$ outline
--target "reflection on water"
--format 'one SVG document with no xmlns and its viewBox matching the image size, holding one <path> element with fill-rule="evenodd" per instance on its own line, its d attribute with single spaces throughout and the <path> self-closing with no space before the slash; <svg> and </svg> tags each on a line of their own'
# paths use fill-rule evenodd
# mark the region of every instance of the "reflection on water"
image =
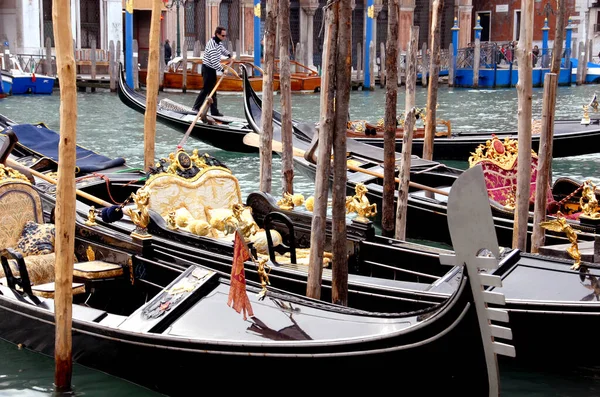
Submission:
<svg viewBox="0 0 600 397">
<path fill-rule="evenodd" d="M 115 93 L 100 92 L 94 93 L 78 93 L 78 144 L 112 157 L 124 156 L 131 167 L 140 167 L 143 163 L 143 134 L 144 116 L 122 104 Z M 437 112 L 439 118 L 451 120 L 453 131 L 490 131 L 517 130 L 517 94 L 515 89 L 477 90 L 450 88 L 442 85 L 438 96 L 439 106 Z M 600 395 L 600 388 L 595 369 L 574 369 L 570 372 L 533 372 L 529 369 L 512 368 L 503 364 L 501 370 L 502 396 L 574 396 L 583 397 Z M 0 395 L 5 396 L 46 396 L 51 394 L 54 368 L 52 359 L 18 349 L 13 345 L 0 341 Z M 52 129 L 59 130 L 59 93 L 55 92 L 52 96 L 15 96 L 0 101 L 0 113 L 22 123 L 44 122 Z M 131 396 L 152 395 L 147 390 L 77 365 L 74 371 L 74 383 L 78 395 L 99 396 Z M 213 148 L 190 137 L 187 143 L 189 149 L 198 148 L 201 153 L 206 152 L 225 162 L 239 179 L 243 197 L 259 188 L 259 158 L 257 154 L 230 153 Z M 596 184 L 600 182 L 598 154 L 553 160 L 553 178 L 567 176 L 577 179 L 591 178 Z M 385 114 L 385 91 L 377 88 L 373 92 L 351 91 L 350 117 L 355 120 L 364 119 L 375 122 Z M 556 108 L 557 118 L 582 118 L 582 105 L 589 102 L 597 89 L 596 85 L 576 87 L 559 87 Z M 319 94 L 292 96 L 292 113 L 294 120 L 317 121 L 319 116 Z M 175 149 L 183 134 L 158 123 L 156 134 L 156 155 L 163 158 Z M 243 117 L 242 95 L 219 95 L 219 105 L 221 112 L 229 116 Z M 296 193 L 301 193 L 308 197 L 314 193 L 313 181 L 298 174 L 294 180 Z M 273 174 L 273 194 L 279 196 L 281 191 L 280 158 L 274 155 Z M 197 95 L 168 92 L 159 95 L 191 106 Z M 533 89 L 533 118 L 541 118 L 543 89 Z M 417 86 L 416 105 L 423 108 L 426 104 L 426 90 Z M 398 111 L 404 109 L 404 86 L 398 96 Z M 448 162 L 452 166 L 465 169 L 467 165 L 466 158 L 464 162 Z M 275 109 L 279 109 L 280 96 L 275 95 Z"/>
</svg>

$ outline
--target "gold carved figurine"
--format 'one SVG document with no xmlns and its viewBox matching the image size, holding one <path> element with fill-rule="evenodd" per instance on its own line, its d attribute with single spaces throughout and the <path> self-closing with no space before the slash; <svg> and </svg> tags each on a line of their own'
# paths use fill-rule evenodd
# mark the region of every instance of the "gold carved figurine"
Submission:
<svg viewBox="0 0 600 397">
<path fill-rule="evenodd" d="M 129 215 L 132 221 L 136 226 L 136 230 L 132 234 L 139 238 L 151 238 L 150 234 L 147 231 L 147 227 L 149 223 L 150 219 L 147 207 L 149 203 L 150 198 L 149 193 L 146 189 L 142 188 L 135 193 L 132 193 L 131 195 L 137 207 L 137 211 L 129 210 Z"/>
<path fill-rule="evenodd" d="M 88 213 L 88 218 L 85 223 L 85 224 L 89 226 L 93 226 L 97 225 L 96 220 L 96 211 L 94 206 L 90 206 Z"/>
<path fill-rule="evenodd" d="M 249 239 L 253 235 L 257 233 L 260 229 L 254 220 L 250 221 L 250 222 L 243 218 L 242 215 L 245 209 L 243 205 L 238 203 L 232 206 L 232 211 L 235 218 L 238 222 L 239 227 L 245 239 Z"/>
<path fill-rule="evenodd" d="M 548 221 L 541 222 L 540 226 L 545 229 L 557 232 L 564 232 L 566 235 L 571 245 L 567 250 L 567 252 L 575 261 L 570 270 L 576 270 L 580 268 L 581 262 L 581 255 L 578 248 L 577 238 L 577 234 L 575 230 L 569 225 L 566 219 L 560 211 L 557 211 L 556 219 Z"/>
<path fill-rule="evenodd" d="M 91 262 L 95 261 L 95 253 L 91 245 L 88 245 L 87 249 L 86 250 L 86 256 L 88 261 Z"/>
<path fill-rule="evenodd" d="M 590 123 L 589 111 L 588 113 L 589 106 L 588 105 L 583 105 L 583 116 L 581 122 L 582 125 L 589 125 Z"/>
<path fill-rule="evenodd" d="M 280 208 L 284 210 L 293 210 L 294 207 L 302 205 L 304 202 L 304 196 L 301 194 L 291 194 L 285 191 L 282 198 L 276 203 Z"/>
<path fill-rule="evenodd" d="M 366 196 L 367 189 L 364 184 L 360 183 L 356 185 L 355 190 L 356 194 L 353 196 L 346 196 L 346 207 L 347 213 L 356 212 L 358 215 L 356 219 L 358 221 L 366 223 L 370 221 L 366 217 L 374 217 L 377 213 L 376 204 L 371 204 Z"/>
<path fill-rule="evenodd" d="M 257 272 L 260 278 L 261 286 L 262 288 L 258 295 L 259 299 L 264 299 L 267 293 L 267 285 L 270 285 L 269 275 L 271 268 L 268 264 L 268 258 L 263 258 L 258 261 L 258 268 Z"/>
<path fill-rule="evenodd" d="M 580 216 L 583 216 L 596 219 L 600 218 L 600 215 L 598 205 L 598 201 L 595 193 L 596 187 L 591 180 L 584 181 L 582 192 L 582 196 L 580 199 L 580 205 L 582 209 L 583 214 Z"/>
</svg>

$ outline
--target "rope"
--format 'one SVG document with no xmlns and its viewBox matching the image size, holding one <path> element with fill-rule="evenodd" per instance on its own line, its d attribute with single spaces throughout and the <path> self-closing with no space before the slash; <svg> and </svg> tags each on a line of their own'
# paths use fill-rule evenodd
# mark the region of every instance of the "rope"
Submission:
<svg viewBox="0 0 600 397">
<path fill-rule="evenodd" d="M 89 178 L 99 178 L 105 181 L 106 185 L 107 192 L 110 200 L 113 204 L 118 205 L 122 207 L 130 200 L 129 196 L 124 202 L 120 203 L 114 199 L 111 192 L 110 179 L 106 175 L 97 173 L 93 173 L 86 175 L 76 179 L 76 183 Z M 123 185 L 124 188 L 139 180 L 132 180 Z"/>
<path fill-rule="evenodd" d="M 559 208 L 562 206 L 578 192 L 583 189 L 583 184 L 581 184 L 578 188 L 561 200 L 558 203 Z"/>
</svg>

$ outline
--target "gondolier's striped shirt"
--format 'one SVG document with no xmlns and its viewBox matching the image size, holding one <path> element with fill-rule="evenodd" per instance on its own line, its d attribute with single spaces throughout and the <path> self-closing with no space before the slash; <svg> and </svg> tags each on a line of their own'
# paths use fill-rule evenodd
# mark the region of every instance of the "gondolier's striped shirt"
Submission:
<svg viewBox="0 0 600 397">
<path fill-rule="evenodd" d="M 216 42 L 214 37 L 207 42 L 205 51 L 203 55 L 203 64 L 211 68 L 221 72 L 224 70 L 220 63 L 221 55 L 225 56 L 229 56 L 230 52 L 220 43 Z"/>
</svg>

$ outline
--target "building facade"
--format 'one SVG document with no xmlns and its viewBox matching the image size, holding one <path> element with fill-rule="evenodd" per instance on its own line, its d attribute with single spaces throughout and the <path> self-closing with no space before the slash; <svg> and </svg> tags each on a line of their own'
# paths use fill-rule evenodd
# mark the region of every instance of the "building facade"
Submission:
<svg viewBox="0 0 600 397">
<path fill-rule="evenodd" d="M 161 43 L 169 38 L 174 56 L 185 47 L 191 53 L 197 41 L 204 45 L 219 25 L 228 28 L 228 39 L 235 51 L 244 54 L 254 54 L 254 0 L 163 0 L 161 16 Z M 453 21 L 457 17 L 459 28 L 459 47 L 465 47 L 474 40 L 473 30 L 478 16 L 483 27 L 481 40 L 502 43 L 519 39 L 521 0 L 453 0 L 444 2 L 441 19 L 442 23 L 441 46 L 447 49 L 451 41 Z M 52 0 L 3 0 L 0 4 L 0 40 L 7 42 L 12 53 L 43 55 L 45 39 L 52 36 Z M 71 0 L 72 12 L 71 18 L 73 37 L 77 49 L 90 48 L 94 39 L 98 48 L 108 50 L 110 41 L 120 41 L 123 50 L 125 0 Z M 323 47 L 322 25 L 324 0 L 291 0 L 290 23 L 292 42 L 292 56 L 299 57 L 310 66 L 320 66 Z M 388 0 L 353 0 L 353 63 L 357 66 L 358 42 L 365 51 L 367 8 L 372 1 L 374 19 L 372 36 L 378 60 L 387 37 Z M 595 55 L 600 49 L 600 0 L 591 4 L 584 0 L 567 0 L 567 15 L 571 17 L 574 25 L 573 36 L 577 42 L 592 40 Z M 428 42 L 431 15 L 430 0 L 400 0 L 399 31 L 399 44 L 401 51 L 406 51 L 411 23 L 420 26 L 419 47 Z M 144 67 L 147 62 L 152 0 L 133 0 L 134 16 L 134 38 L 138 41 L 139 63 Z M 556 15 L 556 2 L 549 0 L 535 0 L 534 42 L 541 45 L 543 19 L 548 18 L 550 30 L 550 44 L 553 40 Z M 261 14 L 264 25 L 265 0 L 261 0 Z M 179 42 L 176 36 L 179 27 Z"/>
</svg>

